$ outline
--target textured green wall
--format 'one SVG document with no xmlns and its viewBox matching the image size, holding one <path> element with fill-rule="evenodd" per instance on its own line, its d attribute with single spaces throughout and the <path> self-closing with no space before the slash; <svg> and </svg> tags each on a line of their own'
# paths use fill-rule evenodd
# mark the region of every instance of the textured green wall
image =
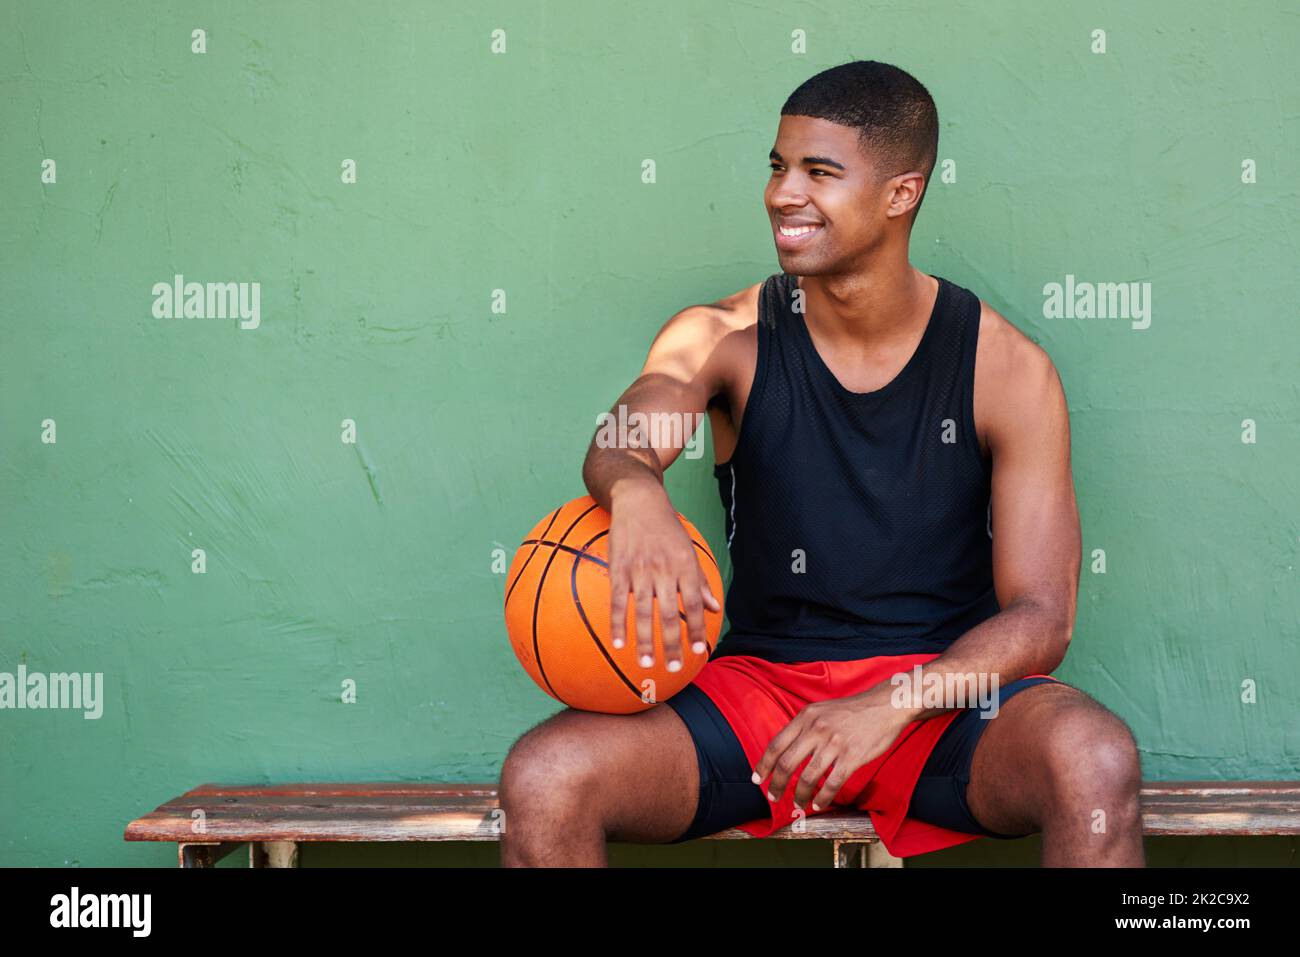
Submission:
<svg viewBox="0 0 1300 957">
<path fill-rule="evenodd" d="M 1069 397 L 1086 556 L 1075 641 L 1060 676 L 1086 689 L 1131 722 L 1150 778 L 1300 777 L 1298 594 L 1297 198 L 1300 104 L 1293 72 L 1300 20 L 1281 3 L 786 3 L 232 3 L 40 2 L 0 6 L 0 320 L 0 670 L 104 672 L 104 714 L 0 710 L 0 864 L 172 864 L 171 848 L 123 843 L 125 821 L 203 780 L 493 779 L 512 740 L 555 708 L 518 667 L 504 634 L 493 549 L 511 549 L 541 513 L 583 492 L 579 466 L 596 417 L 635 375 L 654 331 L 675 310 L 729 293 L 778 270 L 761 200 L 780 104 L 811 73 L 855 57 L 896 61 L 926 82 L 941 109 L 941 158 L 956 161 L 956 182 L 935 182 L 914 236 L 914 262 L 973 289 L 1051 352 Z M 1043 318 L 1043 286 L 1069 274 L 1083 280 L 1152 283 L 1152 322 Z M 153 317 L 151 287 L 180 273 L 191 280 L 261 283 L 261 323 Z M 826 860 L 828 848 L 619 848 L 619 862 Z M 674 467 L 673 499 L 725 554 L 710 457 Z M 1296 841 L 1162 842 L 1166 861 L 1295 862 Z M 492 847 L 320 848 L 315 862 L 491 863 Z M 1022 862 L 1029 843 L 981 842 L 916 863 Z M 206 574 L 191 573 L 191 549 L 207 550 Z M 207 53 L 191 53 L 192 29 L 207 29 Z M 1258 703 L 1241 703 L 1244 680 L 1258 682 Z M 506 29 L 506 53 L 490 52 L 493 29 Z M 356 680 L 357 703 L 339 702 L 344 680 Z M 340 182 L 343 160 L 356 160 L 356 184 Z M 341 442 L 342 420 L 356 421 L 357 443 Z M 645 158 L 657 162 L 657 183 L 640 181 Z M 57 182 L 41 182 L 43 160 L 57 161 Z M 57 443 L 41 442 L 43 420 L 55 419 Z M 1106 53 L 1091 53 L 1095 28 L 1106 30 Z M 1089 570 L 1097 548 L 1106 550 L 1106 574 Z M 790 52 L 797 29 L 807 31 L 807 53 Z M 1257 183 L 1242 183 L 1244 160 L 1256 161 Z"/>
</svg>

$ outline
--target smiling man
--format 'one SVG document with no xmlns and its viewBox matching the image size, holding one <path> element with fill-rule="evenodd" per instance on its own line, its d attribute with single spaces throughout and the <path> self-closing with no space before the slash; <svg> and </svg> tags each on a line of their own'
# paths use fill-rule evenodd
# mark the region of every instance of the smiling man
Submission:
<svg viewBox="0 0 1300 957">
<path fill-rule="evenodd" d="M 725 599 L 730 628 L 691 685 L 662 705 L 632 716 L 563 710 L 522 736 L 504 762 L 499 795 L 508 820 L 501 855 L 506 865 L 601 865 L 607 841 L 676 843 L 736 825 L 757 836 L 840 805 L 868 811 L 887 851 L 902 858 L 973 840 L 1041 833 L 1044 865 L 1141 866 L 1138 751 L 1126 723 L 1079 690 L 1049 676 L 1063 659 L 1073 631 L 1081 545 L 1070 463 L 1068 410 L 1059 377 L 1045 352 L 969 290 L 909 263 L 909 237 L 937 157 L 938 123 L 934 100 L 913 76 L 886 63 L 856 61 L 819 73 L 797 88 L 782 108 L 765 196 L 781 272 L 715 303 L 688 307 L 671 318 L 653 341 L 641 374 L 615 404 L 640 413 L 709 414 L 733 577 Z M 704 654 L 703 608 L 718 609 L 662 482 L 682 447 L 612 448 L 593 442 L 582 471 L 591 496 L 610 512 L 613 641 L 633 640 L 646 661 Z M 994 707 L 977 708 L 954 688 L 995 687 Z M 664 647 L 652 646 L 652 597 L 663 620 Z M 635 634 L 622 634 L 629 601 L 635 608 Z"/>
</svg>

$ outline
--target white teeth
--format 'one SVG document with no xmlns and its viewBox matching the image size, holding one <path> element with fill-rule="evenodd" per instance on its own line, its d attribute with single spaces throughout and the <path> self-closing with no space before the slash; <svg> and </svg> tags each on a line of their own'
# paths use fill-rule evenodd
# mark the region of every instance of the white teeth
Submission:
<svg viewBox="0 0 1300 957">
<path fill-rule="evenodd" d="M 778 227 L 781 234 L 788 237 L 794 237 L 804 235 L 820 228 L 820 226 L 812 225 L 804 226 L 792 228 L 788 228 L 783 226 Z"/>
</svg>

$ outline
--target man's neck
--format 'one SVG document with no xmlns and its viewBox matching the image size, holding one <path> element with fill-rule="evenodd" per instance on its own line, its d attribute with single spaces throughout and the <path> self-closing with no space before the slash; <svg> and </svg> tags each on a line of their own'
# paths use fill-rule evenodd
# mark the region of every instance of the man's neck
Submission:
<svg viewBox="0 0 1300 957">
<path fill-rule="evenodd" d="M 905 256 L 899 262 L 875 264 L 869 269 L 844 274 L 800 277 L 799 284 L 804 292 L 805 322 L 834 347 L 850 352 L 859 347 L 870 347 L 871 351 L 914 342 L 927 323 L 937 294 L 937 281 L 913 267 Z"/>
</svg>

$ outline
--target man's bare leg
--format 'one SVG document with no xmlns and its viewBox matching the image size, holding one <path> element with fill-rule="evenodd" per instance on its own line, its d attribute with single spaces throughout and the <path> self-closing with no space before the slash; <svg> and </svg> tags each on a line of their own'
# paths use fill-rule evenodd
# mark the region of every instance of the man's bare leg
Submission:
<svg viewBox="0 0 1300 957">
<path fill-rule="evenodd" d="M 967 800 L 974 817 L 987 828 L 1005 834 L 1042 832 L 1042 866 L 1145 866 L 1138 796 L 1141 781 L 1140 756 L 1125 722 L 1084 693 L 1067 685 L 1045 683 L 1025 688 L 1006 702 L 981 736 L 973 756 Z"/>
<path fill-rule="evenodd" d="M 499 793 L 504 819 L 501 847 L 501 866 L 607 866 L 606 841 L 615 840 L 641 843 L 666 843 L 681 835 L 693 820 L 699 795 L 699 772 L 693 740 L 683 721 L 671 708 L 661 705 L 635 715 L 607 715 L 565 708 L 529 731 L 514 744 L 503 765 Z"/>
</svg>

